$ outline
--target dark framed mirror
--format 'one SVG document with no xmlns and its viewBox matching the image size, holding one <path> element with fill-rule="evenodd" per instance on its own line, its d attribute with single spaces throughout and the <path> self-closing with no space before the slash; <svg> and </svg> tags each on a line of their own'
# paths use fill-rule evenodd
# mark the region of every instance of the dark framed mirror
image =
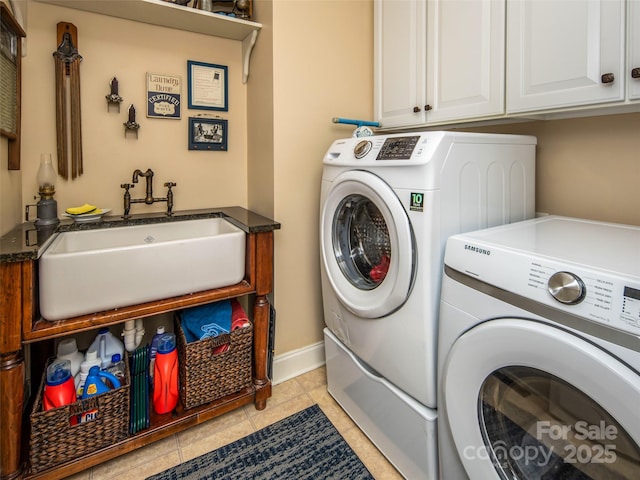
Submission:
<svg viewBox="0 0 640 480">
<path fill-rule="evenodd" d="M 26 36 L 26 34 L 5 4 L 0 2 L 0 104 L 0 135 L 8 139 L 8 170 L 20 170 L 20 141 L 21 119 L 21 71 L 22 45 L 21 38 Z"/>
</svg>

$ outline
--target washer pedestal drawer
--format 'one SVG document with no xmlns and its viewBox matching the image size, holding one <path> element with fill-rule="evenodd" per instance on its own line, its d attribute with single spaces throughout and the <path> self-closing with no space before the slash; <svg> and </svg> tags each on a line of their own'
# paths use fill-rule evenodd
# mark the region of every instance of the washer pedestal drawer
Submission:
<svg viewBox="0 0 640 480">
<path fill-rule="evenodd" d="M 394 386 L 363 363 L 338 340 L 329 329 L 325 328 L 324 333 L 328 391 L 358 426 L 404 477 L 434 480 L 438 478 L 437 452 L 436 411 L 426 407 Z"/>
</svg>

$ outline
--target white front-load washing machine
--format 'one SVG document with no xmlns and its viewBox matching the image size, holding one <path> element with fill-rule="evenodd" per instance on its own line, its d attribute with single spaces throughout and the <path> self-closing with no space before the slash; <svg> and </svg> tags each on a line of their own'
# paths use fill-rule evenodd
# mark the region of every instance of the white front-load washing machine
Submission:
<svg viewBox="0 0 640 480">
<path fill-rule="evenodd" d="M 406 478 L 437 478 L 436 432 L 436 361 L 437 315 L 444 243 L 451 234 L 532 218 L 534 214 L 535 137 L 524 136 L 442 132 L 423 132 L 346 139 L 335 141 L 324 156 L 321 192 L 320 235 L 322 289 L 325 320 L 325 346 L 329 392 Z"/>
<path fill-rule="evenodd" d="M 640 227 L 552 216 L 450 237 L 447 243 L 440 306 L 438 433 L 441 479 L 602 480 L 640 478 Z"/>
</svg>

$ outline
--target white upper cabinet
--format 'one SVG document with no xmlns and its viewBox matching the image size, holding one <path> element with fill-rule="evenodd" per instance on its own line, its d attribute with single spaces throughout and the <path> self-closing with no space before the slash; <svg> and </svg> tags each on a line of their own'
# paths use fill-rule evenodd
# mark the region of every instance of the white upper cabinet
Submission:
<svg viewBox="0 0 640 480">
<path fill-rule="evenodd" d="M 505 0 L 374 0 L 375 34 L 374 53 L 374 111 L 376 119 L 385 127 L 443 124 L 448 122 L 473 118 L 485 118 L 504 114 L 504 38 Z"/>
<path fill-rule="evenodd" d="M 441 123 L 451 121 L 504 115 L 504 94 L 505 2 L 501 0 L 440 0 L 427 2 L 427 101 L 426 124 Z"/>
<path fill-rule="evenodd" d="M 507 3 L 507 56 L 506 100 L 508 113 L 537 111 L 621 101 L 625 95 L 625 0 L 514 0 Z"/>
<path fill-rule="evenodd" d="M 640 100 L 640 0 L 629 0 L 628 5 L 628 59 L 626 71 L 628 82 L 628 98 L 631 100 Z"/>
<path fill-rule="evenodd" d="M 384 127 L 404 126 L 424 123 L 425 117 L 424 110 L 426 86 L 426 61 L 425 57 L 426 37 L 426 3 L 422 0 L 375 0 L 374 5 L 374 113 L 376 120 L 381 122 Z"/>
</svg>

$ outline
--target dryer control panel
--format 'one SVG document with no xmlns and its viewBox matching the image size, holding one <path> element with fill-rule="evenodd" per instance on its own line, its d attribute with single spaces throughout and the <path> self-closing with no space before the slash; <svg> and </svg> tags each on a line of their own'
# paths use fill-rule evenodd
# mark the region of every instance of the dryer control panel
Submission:
<svg viewBox="0 0 640 480">
<path fill-rule="evenodd" d="M 549 279 L 547 283 L 547 287 L 550 294 L 558 301 L 565 304 L 576 304 L 582 301 L 586 294 L 586 289 L 583 281 L 578 276 L 566 271 L 561 271 L 553 274 Z"/>
<path fill-rule="evenodd" d="M 640 227 L 600 223 L 577 219 L 551 216 L 453 236 L 446 242 L 445 265 L 470 277 L 521 297 L 621 331 L 632 333 L 640 338 L 640 249 Z"/>
<path fill-rule="evenodd" d="M 640 289 L 629 287 L 624 287 L 623 294 L 622 313 L 621 318 L 626 322 L 632 325 L 636 326 L 640 325 Z"/>
</svg>

